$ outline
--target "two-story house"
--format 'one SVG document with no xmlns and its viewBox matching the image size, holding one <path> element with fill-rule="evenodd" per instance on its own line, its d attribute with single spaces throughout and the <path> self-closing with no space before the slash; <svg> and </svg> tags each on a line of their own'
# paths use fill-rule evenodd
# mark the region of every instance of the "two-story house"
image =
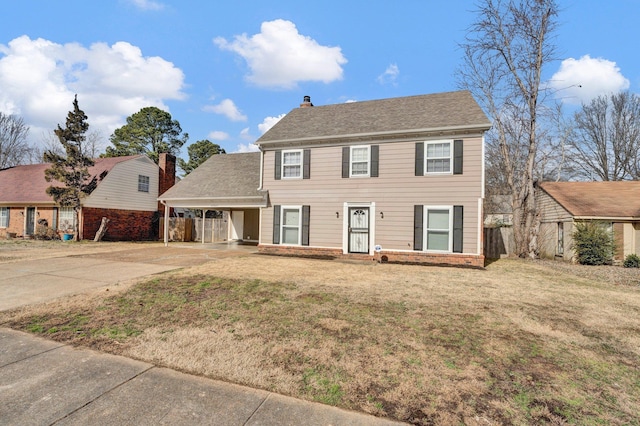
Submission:
<svg viewBox="0 0 640 426">
<path fill-rule="evenodd" d="M 492 125 L 469 91 L 452 92 L 313 107 L 309 97 L 256 141 L 262 153 L 259 189 L 268 191 L 268 205 L 261 208 L 259 250 L 264 253 L 338 257 L 377 258 L 382 261 L 484 266 L 482 246 L 484 177 L 484 133 Z"/>
<path fill-rule="evenodd" d="M 159 212 L 165 207 L 158 203 L 158 196 L 175 183 L 175 156 L 161 153 L 159 166 L 145 155 L 105 158 L 94 159 L 95 164 L 87 169 L 96 187 L 83 199 L 79 217 L 80 238 L 89 239 L 93 238 L 101 223 L 102 217 L 106 217 L 110 220 L 105 238 L 111 240 L 148 240 L 157 236 Z M 36 234 L 39 228 L 49 228 L 58 233 L 72 232 L 74 221 L 73 207 L 58 206 L 46 192 L 47 187 L 63 185 L 58 182 L 46 182 L 44 171 L 52 166 L 46 163 L 19 166 L 0 170 L 0 238 L 8 235 L 27 238 Z"/>
</svg>

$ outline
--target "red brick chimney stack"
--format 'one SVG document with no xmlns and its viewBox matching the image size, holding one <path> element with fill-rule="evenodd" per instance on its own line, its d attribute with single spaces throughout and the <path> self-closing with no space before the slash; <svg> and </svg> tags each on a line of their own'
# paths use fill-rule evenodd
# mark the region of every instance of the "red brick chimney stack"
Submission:
<svg viewBox="0 0 640 426">
<path fill-rule="evenodd" d="M 300 104 L 300 108 L 313 107 L 313 104 L 311 103 L 310 96 L 304 96 L 303 101 L 304 102 Z"/>
<path fill-rule="evenodd" d="M 174 185 L 176 178 L 176 157 L 168 153 L 159 153 L 159 188 L 158 195 L 161 195 Z M 160 212 L 164 213 L 164 205 L 158 202 L 158 208 Z"/>
</svg>

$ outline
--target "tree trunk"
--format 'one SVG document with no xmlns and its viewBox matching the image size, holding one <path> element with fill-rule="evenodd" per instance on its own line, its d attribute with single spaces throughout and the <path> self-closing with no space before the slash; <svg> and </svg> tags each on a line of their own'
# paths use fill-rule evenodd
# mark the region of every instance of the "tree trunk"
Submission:
<svg viewBox="0 0 640 426">
<path fill-rule="evenodd" d="M 105 234 L 107 230 L 107 225 L 109 221 L 110 220 L 105 217 L 103 217 L 101 223 L 101 224 L 94 238 L 94 242 L 98 242 L 101 241 Z"/>
</svg>

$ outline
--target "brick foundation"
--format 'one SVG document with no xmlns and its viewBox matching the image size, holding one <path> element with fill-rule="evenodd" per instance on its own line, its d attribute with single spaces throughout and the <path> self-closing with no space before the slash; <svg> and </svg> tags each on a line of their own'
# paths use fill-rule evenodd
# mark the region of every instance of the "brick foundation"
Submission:
<svg viewBox="0 0 640 426">
<path fill-rule="evenodd" d="M 82 208 L 82 222 L 83 226 L 82 233 L 83 239 L 93 239 L 100 226 L 103 216 L 110 220 L 107 231 L 103 239 L 109 241 L 134 241 L 153 240 L 157 239 L 158 231 L 158 213 L 154 211 L 141 211 L 109 209 L 87 208 Z"/>
<path fill-rule="evenodd" d="M 258 245 L 258 251 L 263 254 L 331 259 L 360 260 L 367 260 L 376 261 L 384 263 L 400 263 L 439 266 L 457 266 L 477 268 L 484 268 L 484 255 L 475 255 L 444 253 L 405 252 L 393 251 L 383 251 L 374 255 L 362 254 L 344 254 L 341 249 L 321 248 L 297 246 Z"/>
</svg>

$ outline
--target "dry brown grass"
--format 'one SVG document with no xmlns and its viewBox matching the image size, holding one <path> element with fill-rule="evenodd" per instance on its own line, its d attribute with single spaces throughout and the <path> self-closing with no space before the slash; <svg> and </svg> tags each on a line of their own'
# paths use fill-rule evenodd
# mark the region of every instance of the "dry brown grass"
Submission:
<svg viewBox="0 0 640 426">
<path fill-rule="evenodd" d="M 419 424 L 563 424 L 640 424 L 640 287 L 590 279 L 553 269 L 546 264 L 504 259 L 479 270 L 252 256 L 225 258 L 154 278 L 114 294 L 114 290 L 0 314 L 0 322 L 13 327 L 36 332 L 57 340 L 95 348 L 198 374 Z"/>
</svg>

